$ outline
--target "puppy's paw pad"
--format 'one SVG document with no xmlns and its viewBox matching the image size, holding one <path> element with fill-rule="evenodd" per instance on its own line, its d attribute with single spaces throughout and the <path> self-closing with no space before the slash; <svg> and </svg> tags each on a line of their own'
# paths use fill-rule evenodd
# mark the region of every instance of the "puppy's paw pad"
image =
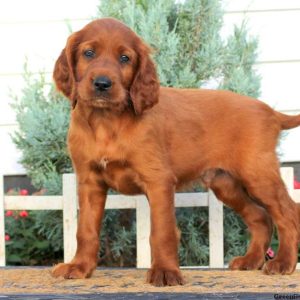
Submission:
<svg viewBox="0 0 300 300">
<path fill-rule="evenodd" d="M 147 282 L 155 286 L 160 287 L 165 286 L 169 286 L 184 285 L 185 281 L 182 276 L 179 270 L 166 270 L 155 268 L 148 270 L 147 278 Z"/>
<path fill-rule="evenodd" d="M 264 263 L 264 257 L 252 256 L 238 256 L 231 260 L 231 261 L 229 264 L 229 268 L 232 270 L 256 270 L 261 269 Z"/>
<path fill-rule="evenodd" d="M 296 265 L 286 261 L 277 259 L 275 257 L 275 259 L 267 261 L 264 266 L 263 271 L 265 274 L 270 275 L 280 274 L 283 275 L 288 275 L 293 273 L 295 269 Z"/>
<path fill-rule="evenodd" d="M 54 266 L 51 272 L 51 276 L 58 278 L 58 277 L 62 277 L 66 279 L 81 279 L 85 278 L 90 277 L 93 270 L 93 269 L 82 266 L 84 265 L 78 264 L 74 264 L 70 263 L 66 264 L 65 263 L 61 263 L 55 266 Z"/>
</svg>

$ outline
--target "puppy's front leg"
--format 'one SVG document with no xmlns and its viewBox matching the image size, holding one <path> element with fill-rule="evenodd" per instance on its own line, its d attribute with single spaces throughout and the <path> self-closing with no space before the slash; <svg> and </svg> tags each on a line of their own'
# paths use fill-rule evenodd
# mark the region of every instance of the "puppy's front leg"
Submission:
<svg viewBox="0 0 300 300">
<path fill-rule="evenodd" d="M 55 277 L 63 277 L 67 279 L 83 278 L 90 277 L 97 265 L 99 245 L 99 232 L 104 212 L 107 190 L 100 186 L 95 182 L 86 182 L 84 183 L 79 183 L 78 187 L 79 199 L 79 220 L 77 234 L 77 250 L 75 256 L 70 263 L 61 263 L 55 266 L 52 271 L 52 275 Z"/>
<path fill-rule="evenodd" d="M 174 201 L 174 186 L 170 184 L 156 184 L 147 187 L 147 195 L 151 211 L 151 234 L 150 239 L 152 258 L 151 268 L 148 272 L 146 281 L 156 286 L 166 286 L 180 285 L 185 284 L 179 269 L 178 257 L 178 253 L 179 234 L 176 225 Z"/>
</svg>

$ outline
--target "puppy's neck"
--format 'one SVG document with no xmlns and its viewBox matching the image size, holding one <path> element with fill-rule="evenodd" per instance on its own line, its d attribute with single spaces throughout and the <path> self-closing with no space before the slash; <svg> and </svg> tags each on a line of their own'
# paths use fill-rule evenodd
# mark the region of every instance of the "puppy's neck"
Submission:
<svg viewBox="0 0 300 300">
<path fill-rule="evenodd" d="M 114 132 L 118 133 L 125 128 L 133 127 L 138 121 L 138 119 L 132 110 L 128 109 L 122 112 L 118 112 L 108 109 L 96 108 L 89 106 L 84 105 L 84 103 L 80 103 L 79 100 L 75 108 L 72 112 L 73 116 L 85 123 L 89 126 L 91 130 L 95 132 L 100 126 L 104 130 L 110 132 Z"/>
<path fill-rule="evenodd" d="M 77 103 L 74 109 L 73 110 L 82 117 L 88 120 L 90 119 L 91 115 L 97 115 L 97 117 L 102 118 L 114 119 L 115 117 L 120 118 L 121 116 L 126 118 L 127 116 L 132 118 L 133 119 L 137 118 L 137 117 L 129 101 L 128 105 L 123 107 L 123 109 L 117 110 L 119 109 L 109 108 L 101 108 L 90 106 L 85 103 L 81 101 L 77 101 Z"/>
</svg>

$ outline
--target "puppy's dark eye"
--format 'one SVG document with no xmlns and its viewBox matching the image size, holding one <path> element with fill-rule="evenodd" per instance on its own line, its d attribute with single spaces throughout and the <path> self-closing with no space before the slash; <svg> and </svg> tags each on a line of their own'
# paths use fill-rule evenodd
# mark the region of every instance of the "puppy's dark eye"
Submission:
<svg viewBox="0 0 300 300">
<path fill-rule="evenodd" d="M 89 58 L 93 58 L 95 56 L 95 52 L 93 50 L 89 49 L 87 50 L 85 50 L 83 54 L 84 54 L 85 57 Z"/>
<path fill-rule="evenodd" d="M 121 63 L 127 63 L 129 61 L 129 57 L 125 55 L 121 55 L 120 58 L 119 57 Z"/>
</svg>

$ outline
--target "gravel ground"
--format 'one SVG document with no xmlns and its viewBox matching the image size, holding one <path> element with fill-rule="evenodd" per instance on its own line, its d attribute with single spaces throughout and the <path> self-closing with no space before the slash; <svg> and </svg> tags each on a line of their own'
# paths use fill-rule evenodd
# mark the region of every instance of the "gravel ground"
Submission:
<svg viewBox="0 0 300 300">
<path fill-rule="evenodd" d="M 24 300 L 51 299 L 70 299 L 74 300 L 81 299 L 154 299 L 229 299 L 300 299 L 300 270 L 291 275 L 279 276 L 281 275 L 271 276 L 264 275 L 259 271 L 239 271 L 196 269 L 190 270 L 186 269 L 182 270 L 184 276 L 187 282 L 185 286 L 168 287 L 158 288 L 145 283 L 146 270 L 126 269 L 97 269 L 91 278 L 87 279 L 68 280 L 52 278 L 50 274 L 50 268 L 17 268 L 8 267 L 4 268 L 0 268 L 0 299 L 20 299 Z"/>
</svg>

